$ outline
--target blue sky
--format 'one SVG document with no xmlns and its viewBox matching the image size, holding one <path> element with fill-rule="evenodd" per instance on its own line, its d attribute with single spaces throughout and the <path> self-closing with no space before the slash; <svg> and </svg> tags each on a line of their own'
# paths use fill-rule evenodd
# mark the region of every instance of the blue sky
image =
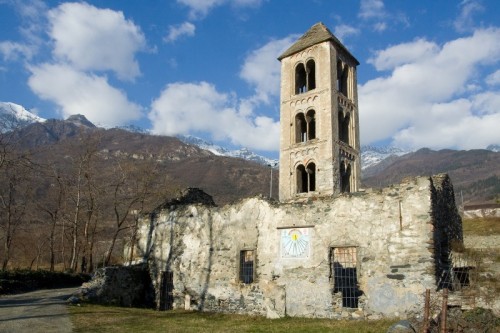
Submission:
<svg viewBox="0 0 500 333">
<path fill-rule="evenodd" d="M 138 125 L 160 135 L 192 134 L 231 148 L 244 146 L 268 156 L 276 156 L 279 149 L 279 91 L 280 63 L 275 58 L 314 24 L 321 21 L 336 35 L 359 61 L 358 76 L 359 107 L 362 144 L 384 145 L 388 144 L 406 148 L 461 149 L 484 148 L 491 144 L 500 144 L 500 0 L 435 1 L 327 0 L 166 0 L 130 1 L 116 0 L 76 2 L 25 0 L 0 0 L 0 101 L 20 104 L 44 118 L 63 118 L 79 113 L 100 126 Z"/>
</svg>

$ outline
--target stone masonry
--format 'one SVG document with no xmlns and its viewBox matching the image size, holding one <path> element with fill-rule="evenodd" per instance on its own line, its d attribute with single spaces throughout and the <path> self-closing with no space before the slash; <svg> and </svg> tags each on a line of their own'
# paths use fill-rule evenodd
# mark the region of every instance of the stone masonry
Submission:
<svg viewBox="0 0 500 333">
<path fill-rule="evenodd" d="M 421 308 L 425 289 L 437 290 L 441 266 L 442 252 L 454 241 L 461 242 L 461 221 L 454 203 L 451 184 L 446 174 L 431 178 L 421 177 L 408 180 L 401 184 L 380 190 L 369 190 L 336 197 L 310 198 L 306 201 L 276 204 L 260 198 L 250 198 L 233 205 L 221 207 L 177 201 L 175 205 L 165 204 L 163 209 L 143 218 L 140 225 L 136 256 L 148 262 L 156 296 L 157 307 L 162 301 L 162 272 L 172 272 L 170 307 L 207 311 L 261 315 L 271 318 L 290 316 L 334 318 L 350 317 L 397 316 L 416 308 Z M 355 304 L 343 304 L 343 290 L 336 287 L 335 266 L 331 255 L 340 249 L 351 249 L 355 255 L 354 261 L 357 295 Z M 307 237 L 306 250 L 294 253 L 286 249 L 287 234 L 299 229 L 301 237 Z M 245 281 L 241 276 L 241 251 L 253 251 L 253 277 Z"/>
<path fill-rule="evenodd" d="M 141 218 L 134 253 L 137 260 L 147 263 L 155 293 L 156 306 L 160 309 L 182 308 L 195 310 L 262 315 L 271 318 L 290 316 L 332 318 L 376 318 L 382 316 L 397 316 L 423 307 L 423 294 L 426 289 L 438 290 L 451 284 L 453 276 L 451 254 L 454 246 L 462 248 L 462 224 L 455 205 L 452 185 L 447 175 L 414 178 L 381 190 L 360 190 L 360 168 L 359 129 L 356 66 L 360 64 L 323 24 L 317 23 L 281 55 L 280 156 L 280 204 L 261 198 L 249 198 L 232 205 L 216 207 L 208 194 L 192 188 L 179 198 L 161 205 L 152 213 Z"/>
</svg>

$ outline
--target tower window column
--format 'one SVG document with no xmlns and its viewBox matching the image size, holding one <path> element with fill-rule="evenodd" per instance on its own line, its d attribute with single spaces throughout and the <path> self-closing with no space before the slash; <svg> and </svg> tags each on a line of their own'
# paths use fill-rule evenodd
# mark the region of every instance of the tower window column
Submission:
<svg viewBox="0 0 500 333">
<path fill-rule="evenodd" d="M 316 137 L 316 130 L 315 115 L 315 111 L 313 110 L 309 110 L 306 115 L 307 129 L 307 139 L 310 140 L 315 139 Z"/>
<path fill-rule="evenodd" d="M 296 66 L 295 71 L 295 94 L 301 94 L 316 88 L 315 68 L 315 64 L 314 60 L 310 59 L 306 64 L 300 63 Z"/>
<path fill-rule="evenodd" d="M 345 64 L 340 60 L 338 60 L 337 65 L 337 90 L 345 96 L 349 98 L 350 97 L 348 93 L 349 87 L 349 82 L 350 78 L 349 71 L 349 66 Z"/>
<path fill-rule="evenodd" d="M 295 143 L 300 143 L 308 141 L 316 138 L 316 127 L 315 110 L 309 110 L 305 115 L 301 112 L 295 116 Z"/>
<path fill-rule="evenodd" d="M 349 141 L 350 135 L 350 113 L 348 112 L 344 115 L 343 109 L 339 111 L 338 120 L 339 136 L 339 140 L 345 143 L 350 145 L 350 139 Z"/>
<path fill-rule="evenodd" d="M 343 193 L 347 193 L 351 192 L 351 186 L 350 188 L 351 178 L 351 165 L 346 161 L 342 161 L 340 164 L 340 192 Z"/>
<path fill-rule="evenodd" d="M 317 190 L 315 185 L 316 181 L 315 176 L 316 172 L 316 168 L 315 163 L 310 162 L 307 166 L 301 165 L 297 166 L 296 170 L 297 184 L 297 193 L 304 193 L 313 192 Z"/>
</svg>

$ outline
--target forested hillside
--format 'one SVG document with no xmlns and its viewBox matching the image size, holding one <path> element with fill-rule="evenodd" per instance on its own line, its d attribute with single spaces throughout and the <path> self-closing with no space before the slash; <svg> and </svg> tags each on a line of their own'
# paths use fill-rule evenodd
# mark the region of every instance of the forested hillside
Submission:
<svg viewBox="0 0 500 333">
<path fill-rule="evenodd" d="M 246 197 L 258 195 L 269 195 L 270 177 L 270 168 L 245 160 L 216 156 L 205 150 L 183 143 L 176 138 L 134 133 L 120 129 L 104 129 L 96 127 L 81 117 L 72 117 L 65 121 L 53 120 L 34 124 L 0 134 L 0 232 L 2 268 L 37 267 L 78 271 L 88 271 L 98 266 L 121 262 L 122 244 L 134 237 L 134 228 L 137 215 L 150 211 L 166 200 L 176 196 L 186 187 L 198 187 L 213 196 L 216 204 L 221 205 Z"/>
</svg>

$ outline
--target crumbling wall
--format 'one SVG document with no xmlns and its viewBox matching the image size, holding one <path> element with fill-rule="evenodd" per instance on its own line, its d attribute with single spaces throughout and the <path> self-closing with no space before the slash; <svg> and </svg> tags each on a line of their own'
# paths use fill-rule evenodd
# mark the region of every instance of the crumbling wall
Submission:
<svg viewBox="0 0 500 333">
<path fill-rule="evenodd" d="M 134 266 L 115 266 L 98 269 L 94 274 L 91 281 L 84 283 L 75 295 L 82 300 L 100 304 L 124 306 L 127 307 L 154 307 L 154 292 L 147 266 L 145 265 L 136 265 Z"/>
<path fill-rule="evenodd" d="M 464 218 L 472 219 L 477 218 L 489 218 L 500 217 L 500 204 L 479 204 L 477 205 L 467 205 L 463 207 L 463 214 Z"/>
<path fill-rule="evenodd" d="M 435 289 L 436 281 L 434 252 L 436 228 L 445 228 L 461 235 L 457 225 L 446 226 L 444 221 L 453 216 L 454 202 L 448 202 L 450 184 L 446 178 L 430 178 L 420 177 L 380 190 L 368 190 L 338 197 L 310 198 L 303 202 L 275 204 L 259 198 L 249 198 L 233 205 L 216 207 L 193 203 L 186 205 L 165 205 L 163 209 L 143 218 L 138 233 L 138 252 L 148 260 L 151 277 L 156 290 L 156 303 L 160 304 L 161 272 L 172 271 L 171 307 L 211 311 L 264 315 L 272 318 L 290 316 L 335 318 L 376 318 L 382 316 L 398 316 L 409 310 L 422 307 L 424 289 Z M 346 248 L 354 249 L 355 257 L 353 261 L 357 296 L 354 305 L 347 306 L 342 294 L 343 289 L 335 286 L 336 280 L 332 253 Z M 239 276 L 240 250 L 255 250 L 254 268 L 255 272 L 252 283 L 244 283 Z M 302 235 L 307 247 L 296 253 L 288 253 L 283 244 L 290 232 L 300 230 L 293 240 Z"/>
</svg>

